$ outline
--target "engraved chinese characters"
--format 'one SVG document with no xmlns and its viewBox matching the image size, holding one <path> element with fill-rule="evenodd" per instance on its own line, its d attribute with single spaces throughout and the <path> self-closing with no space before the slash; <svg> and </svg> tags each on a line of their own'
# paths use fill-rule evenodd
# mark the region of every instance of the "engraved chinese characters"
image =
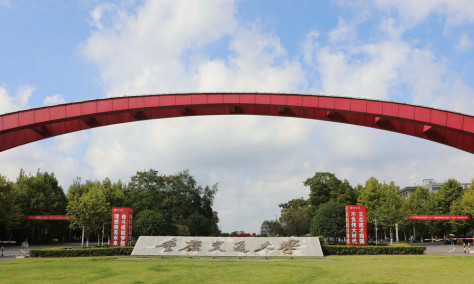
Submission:
<svg viewBox="0 0 474 284">
<path fill-rule="evenodd" d="M 201 247 L 202 241 L 196 240 L 192 240 L 188 242 L 185 243 L 188 245 L 182 248 L 178 250 L 180 251 L 184 251 L 183 250 L 188 252 L 199 251 L 201 250 Z"/>
<path fill-rule="evenodd" d="M 172 252 L 173 250 L 172 248 L 176 246 L 176 242 L 177 240 L 176 238 L 172 238 L 171 240 L 165 242 L 160 245 L 156 246 L 157 248 L 159 247 L 163 247 L 164 249 L 165 247 L 164 252 Z"/>
<path fill-rule="evenodd" d="M 297 247 L 301 246 L 297 243 L 299 243 L 299 240 L 295 240 L 291 239 L 290 240 L 286 242 L 282 242 L 282 243 L 279 249 L 285 254 L 293 254 L 293 251 L 297 250 Z"/>
<path fill-rule="evenodd" d="M 248 250 L 246 250 L 245 245 L 245 241 L 242 241 L 234 243 L 233 251 L 236 252 L 241 252 L 246 253 L 250 251 Z"/>
<path fill-rule="evenodd" d="M 226 238 L 220 237 L 180 237 L 176 236 L 162 237 L 143 236 L 139 238 L 132 255 L 173 255 L 196 256 L 322 256 L 322 252 L 318 237 L 294 237 L 290 238 L 280 237 L 230 237 Z"/>
<path fill-rule="evenodd" d="M 347 245 L 356 246 L 367 246 L 366 209 L 366 205 L 347 205 L 346 208 L 346 239 Z"/>
<path fill-rule="evenodd" d="M 132 233 L 133 208 L 125 208 L 113 207 L 112 210 L 112 228 L 111 226 L 112 236 L 111 247 L 126 246 L 130 246 L 132 241 L 131 239 Z"/>
<path fill-rule="evenodd" d="M 266 241 L 266 242 L 262 244 L 259 248 L 255 249 L 254 252 L 258 252 L 264 250 L 264 249 L 269 250 L 273 250 L 273 248 L 269 246 L 273 245 L 268 241 Z"/>
<path fill-rule="evenodd" d="M 221 252 L 225 252 L 226 251 L 222 249 L 221 246 L 223 246 L 224 242 L 222 241 L 217 241 L 212 243 L 212 249 L 209 249 L 209 252 L 217 251 Z"/>
</svg>

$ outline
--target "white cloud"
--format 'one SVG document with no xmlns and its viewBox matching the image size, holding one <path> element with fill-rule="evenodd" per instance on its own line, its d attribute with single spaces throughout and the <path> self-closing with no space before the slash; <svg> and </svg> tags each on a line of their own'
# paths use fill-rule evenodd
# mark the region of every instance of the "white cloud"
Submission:
<svg viewBox="0 0 474 284">
<path fill-rule="evenodd" d="M 344 41 L 344 35 L 348 29 L 341 23 L 328 33 L 330 40 L 325 43 L 320 35 L 316 38 L 308 34 L 307 38 L 312 39 L 304 41 L 304 50 L 312 56 L 305 56 L 308 66 L 315 66 L 321 79 L 309 89 L 322 89 L 324 93 L 333 95 L 379 99 L 410 103 L 473 114 L 474 90 L 462 81 L 462 76 L 450 68 L 449 58 L 438 57 L 427 47 L 421 48 L 403 40 L 403 34 L 406 28 L 398 25 L 399 18 L 383 17 L 378 27 L 379 35 L 375 34 L 366 42 L 354 37 Z M 465 170 L 474 167 L 474 160 L 472 155 L 446 146 L 421 139 L 368 128 L 326 123 L 325 125 L 315 123 L 311 133 L 318 133 L 316 141 L 321 148 L 310 154 L 321 162 L 300 160 L 315 171 L 325 171 L 334 172 L 338 178 L 347 178 L 352 184 L 363 183 L 373 175 L 381 181 L 394 181 L 401 187 L 420 183 L 425 178 L 434 178 L 440 182 L 452 177 L 465 182 L 472 180 L 472 173 Z"/>
<path fill-rule="evenodd" d="M 420 0 L 416 1 L 404 0 L 397 1 L 383 0 L 378 0 L 374 2 L 376 7 L 384 11 L 388 11 L 392 9 L 396 10 L 403 21 L 412 26 L 417 24 L 427 18 L 429 15 L 434 14 L 446 16 L 447 20 L 446 21 L 447 25 L 452 26 L 466 24 L 474 22 L 474 11 L 472 8 L 472 1 L 468 0 Z"/>
<path fill-rule="evenodd" d="M 11 7 L 11 2 L 8 0 L 0 0 L 0 7 L 5 7 L 7 8 Z"/>
<path fill-rule="evenodd" d="M 320 77 L 321 88 L 326 93 L 334 95 L 369 98 L 404 102 L 473 114 L 472 106 L 470 102 L 474 102 L 474 90 L 462 81 L 460 75 L 448 68 L 448 59 L 438 58 L 427 48 L 423 49 L 417 48 L 401 40 L 403 32 L 392 25 L 391 20 L 385 19 L 379 29 L 389 32 L 382 38 L 374 38 L 371 42 L 349 41 L 340 41 L 324 45 L 320 42 L 315 42 L 313 52 L 313 66 L 317 66 Z M 325 149 L 316 154 L 323 162 L 311 165 L 314 170 L 334 172 L 340 178 L 347 178 L 352 184 L 363 183 L 373 175 L 381 181 L 394 181 L 401 187 L 420 183 L 424 178 L 434 178 L 441 182 L 452 177 L 465 182 L 472 179 L 472 173 L 464 170 L 474 166 L 472 155 L 446 146 L 415 138 L 368 128 L 340 125 L 319 125 L 312 130 L 318 131 L 321 145 L 327 145 Z"/>
<path fill-rule="evenodd" d="M 357 19 L 357 21 L 348 23 L 341 17 L 339 17 L 337 26 L 329 32 L 329 40 L 331 44 L 336 44 L 336 45 L 343 42 L 350 42 L 356 40 L 358 37 L 357 25 L 362 22 L 362 18 Z"/>
<path fill-rule="evenodd" d="M 85 166 L 80 164 L 80 160 L 75 155 L 79 148 L 77 143 L 80 141 L 84 142 L 85 138 L 77 139 L 88 135 L 83 133 L 74 133 L 61 136 L 56 139 L 49 141 L 36 142 L 2 152 L 0 156 L 0 173 L 11 180 L 16 180 L 20 170 L 24 168 L 25 172 L 35 174 L 37 170 L 53 172 L 62 186 L 68 186 L 76 176 L 93 176 Z M 18 87 L 14 95 L 10 95 L 5 87 L 0 86 L 0 114 L 16 111 L 27 108 L 29 100 L 35 88 L 29 85 L 23 85 Z"/>
<path fill-rule="evenodd" d="M 379 28 L 384 39 L 361 43 L 354 32 L 362 20 L 349 22 L 341 18 L 337 27 L 329 34 L 330 42 L 323 45 L 319 31 L 311 30 L 302 46 L 302 58 L 309 68 L 318 70 L 321 79 L 308 78 L 298 58 L 290 57 L 277 35 L 263 31 L 257 23 L 241 23 L 235 16 L 235 5 L 231 2 L 192 2 L 187 8 L 179 2 L 146 2 L 134 12 L 118 11 L 119 16 L 103 18 L 102 12 L 95 15 L 96 29 L 82 47 L 85 56 L 98 66 L 108 96 L 153 93 L 199 91 L 235 91 L 296 92 L 306 86 L 307 80 L 318 82 L 322 86 L 307 86 L 310 89 L 323 89 L 327 94 L 413 102 L 436 106 L 445 105 L 456 110 L 466 110 L 466 106 L 456 103 L 472 97 L 471 90 L 447 70 L 445 61 L 435 58 L 430 51 L 416 48 L 401 40 L 402 30 L 396 26 L 395 20 L 385 18 Z M 242 229 L 257 232 L 262 221 L 274 217 L 278 212 L 277 204 L 310 193 L 301 183 L 317 171 L 330 171 L 355 183 L 362 183 L 371 176 L 384 180 L 394 180 L 403 187 L 431 175 L 442 176 L 446 174 L 433 168 L 418 170 L 423 159 L 436 163 L 432 153 L 437 153 L 456 169 L 461 169 L 453 162 L 464 154 L 456 150 L 417 139 L 364 128 L 304 120 L 246 117 L 204 117 L 160 120 L 112 126 L 91 131 L 84 161 L 98 178 L 128 179 L 136 170 L 154 168 L 169 175 L 188 167 L 201 183 L 219 182 L 220 188 L 215 205 L 220 214 L 222 228 L 226 231 Z M 208 53 L 207 48 L 216 44 L 223 45 L 226 52 L 219 57 Z M 438 95 L 441 91 L 461 91 L 460 100 Z M 467 158 L 462 166 L 472 166 L 473 162 Z M 435 85 L 429 88 L 423 82 L 434 81 Z M 462 180 L 468 174 L 455 176 Z"/>
<path fill-rule="evenodd" d="M 458 49 L 464 52 L 471 50 L 474 46 L 474 42 L 470 39 L 468 34 L 467 33 L 463 33 L 461 36 L 461 37 L 457 46 L 457 50 Z"/>
<path fill-rule="evenodd" d="M 444 34 L 446 35 L 452 28 L 474 23 L 474 10 L 471 9 L 472 1 L 468 0 L 419 0 L 415 1 L 407 0 L 400 0 L 396 1 L 388 0 L 336 0 L 335 2 L 340 6 L 344 8 L 349 8 L 353 10 L 355 18 L 364 21 L 366 17 L 380 17 L 380 20 L 383 25 L 389 24 L 391 32 L 403 33 L 403 32 L 413 28 L 422 23 L 431 16 L 439 17 L 445 24 Z"/>
<path fill-rule="evenodd" d="M 406 59 L 409 48 L 405 43 L 385 41 L 377 44 L 348 45 L 346 49 L 333 48 L 329 46 L 320 49 L 317 59 L 317 64 L 320 70 L 322 86 L 326 93 L 335 95 L 379 99 L 390 99 L 392 87 L 399 83 L 400 76 L 399 72 Z"/>
<path fill-rule="evenodd" d="M 317 40 L 319 38 L 320 34 L 317 30 L 311 30 L 306 36 L 306 37 L 302 44 L 302 50 L 304 61 L 307 64 L 312 64 L 315 54 L 319 47 L 319 44 Z"/>
<path fill-rule="evenodd" d="M 262 33 L 258 28 L 253 27 L 249 29 L 239 29 L 233 37 L 230 44 L 230 50 L 236 54 L 226 60 L 224 59 L 209 60 L 200 63 L 195 78 L 197 79 L 199 91 L 220 91 L 224 90 L 237 91 L 255 91 L 278 92 L 295 91 L 304 81 L 304 75 L 298 62 L 288 59 L 285 51 L 277 37 Z"/>
<path fill-rule="evenodd" d="M 445 59 L 438 59 L 428 50 L 411 49 L 405 65 L 401 68 L 401 82 L 405 83 L 408 87 L 408 91 L 411 98 L 411 103 L 470 114 L 474 114 L 470 102 L 474 102 L 474 90 L 463 82 L 460 75 L 447 67 L 447 63 Z"/>
<path fill-rule="evenodd" d="M 54 95 L 46 97 L 45 98 L 43 101 L 43 105 L 47 106 L 50 105 L 62 104 L 66 102 L 62 96 L 63 95 L 57 94 Z"/>
<path fill-rule="evenodd" d="M 466 102 L 473 101 L 474 95 L 474 90 L 462 81 L 461 76 L 448 68 L 448 60 L 444 58 L 437 58 L 429 48 L 422 49 L 414 47 L 399 38 L 400 32 L 389 33 L 389 37 L 371 42 L 345 42 L 334 45 L 330 43 L 324 46 L 319 43 L 315 43 L 315 56 L 313 65 L 317 66 L 321 80 L 321 88 L 326 93 L 335 95 L 388 100 L 410 103 L 472 114 L 472 107 Z M 386 29 L 386 26 L 381 26 L 381 29 Z"/>
<path fill-rule="evenodd" d="M 20 107 L 24 107 L 27 105 L 32 94 L 35 90 L 35 87 L 28 85 L 23 85 L 19 87 L 18 88 L 16 94 L 16 99 Z"/>
<path fill-rule="evenodd" d="M 28 85 L 22 85 L 17 88 L 15 95 L 10 94 L 6 86 L 0 86 L 0 114 L 16 111 L 19 109 L 27 107 L 27 105 L 32 94 L 35 90 L 35 87 Z"/>
<path fill-rule="evenodd" d="M 304 169 L 301 158 L 311 160 L 306 149 L 310 138 L 308 130 L 313 121 L 294 119 L 245 116 L 217 116 L 215 117 L 193 117 L 177 119 L 167 119 L 113 126 L 95 130 L 91 133 L 85 161 L 93 170 L 96 177 L 103 178 L 107 176 L 115 180 L 119 179 L 126 180 L 137 170 L 153 168 L 167 174 L 175 173 L 187 167 L 201 184 L 219 183 L 219 192 L 216 197 L 215 208 L 218 210 L 222 229 L 227 231 L 240 229 L 257 231 L 264 218 L 273 218 L 279 211 L 277 205 L 294 197 L 295 193 L 299 197 L 307 193 L 301 182 L 313 172 L 311 168 Z"/>
<path fill-rule="evenodd" d="M 102 79 L 105 85 L 108 96 L 130 95 L 139 93 L 162 92 L 172 92 L 196 90 L 196 84 L 188 81 L 184 83 L 182 79 L 183 75 L 192 76 L 196 70 L 186 61 L 192 60 L 207 45 L 226 36 L 235 29 L 234 6 L 233 1 L 146 1 L 142 7 L 138 7 L 135 14 L 128 14 L 124 11 L 119 12 L 122 16 L 116 18 L 112 17 L 111 23 L 107 26 L 99 25 L 83 46 L 83 51 L 87 58 L 100 66 Z"/>
<path fill-rule="evenodd" d="M 1 100 L 0 109 L 0 114 L 11 112 L 16 110 L 19 108 L 14 104 L 13 100 L 14 100 L 9 94 L 6 88 L 1 86 L 0 87 L 0 102 Z"/>
<path fill-rule="evenodd" d="M 83 145 L 88 143 L 88 131 L 80 131 L 78 132 L 70 133 L 66 135 L 61 135 L 52 140 L 54 146 L 51 146 L 55 151 L 64 155 L 70 155 L 77 158 L 82 156 L 79 154 Z"/>
<path fill-rule="evenodd" d="M 98 66 L 108 96 L 129 95 L 140 93 L 156 93 L 198 91 L 296 91 L 299 86 L 304 85 L 304 75 L 298 60 L 289 58 L 278 37 L 262 30 L 258 24 L 237 22 L 233 1 L 147 1 L 133 13 L 121 11 L 120 19 L 110 17 L 102 19 L 103 12 L 92 12 L 97 29 L 82 46 L 83 54 Z M 234 117 L 205 117 L 162 120 L 107 127 L 91 131 L 84 160 L 98 178 L 127 179 L 137 170 L 152 168 L 170 174 L 189 168 L 201 183 L 211 184 L 219 181 L 220 189 L 216 206 L 220 213 L 221 225 L 224 230 L 233 230 L 233 224 L 248 222 L 248 218 L 238 216 L 246 209 L 255 219 L 262 207 L 255 206 L 255 201 L 249 203 L 253 196 L 259 198 L 262 194 L 257 192 L 275 191 L 275 181 L 265 176 L 278 176 L 280 181 L 295 150 L 309 139 L 309 123 L 297 123 L 293 120 L 238 116 Z M 206 51 L 207 46 L 224 45 L 225 55 L 216 57 Z M 267 201 L 264 210 L 275 212 L 277 204 Z M 260 224 L 253 224 L 244 228 L 257 232 Z M 224 175 L 227 180 L 213 180 Z M 242 196 L 233 196 L 241 190 Z M 257 223 L 261 223 L 264 219 L 257 218 Z M 293 176 L 302 174 L 292 171 Z M 229 208 L 223 204 L 233 204 Z"/>
<path fill-rule="evenodd" d="M 10 180 L 14 181 L 18 176 L 20 169 L 22 169 L 27 173 L 35 174 L 39 170 L 44 171 L 53 172 L 58 180 L 59 184 L 62 185 L 64 190 L 68 191 L 67 185 L 71 184 L 73 179 L 77 177 L 88 177 L 92 176 L 92 173 L 74 157 L 67 155 L 58 154 L 55 147 L 48 147 L 48 143 L 40 142 L 36 142 L 2 152 L 0 156 L 0 173 L 5 176 Z M 75 134 L 67 134 L 71 135 Z"/>
</svg>

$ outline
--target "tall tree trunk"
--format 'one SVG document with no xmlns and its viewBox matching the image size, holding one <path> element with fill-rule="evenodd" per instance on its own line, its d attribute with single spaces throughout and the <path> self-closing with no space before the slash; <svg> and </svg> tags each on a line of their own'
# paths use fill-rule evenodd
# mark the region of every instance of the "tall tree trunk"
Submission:
<svg viewBox="0 0 474 284">
<path fill-rule="evenodd" d="M 390 242 L 392 245 L 393 241 L 393 229 L 394 228 L 390 227 L 390 233 L 389 231 L 390 237 Z"/>
</svg>

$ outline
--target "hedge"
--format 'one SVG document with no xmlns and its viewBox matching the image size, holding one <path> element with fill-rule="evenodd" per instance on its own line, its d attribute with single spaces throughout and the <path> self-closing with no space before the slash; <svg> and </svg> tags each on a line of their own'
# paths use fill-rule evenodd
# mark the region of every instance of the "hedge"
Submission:
<svg viewBox="0 0 474 284">
<path fill-rule="evenodd" d="M 33 249 L 29 252 L 31 257 L 76 257 L 99 256 L 116 256 L 131 255 L 134 247 L 115 247 L 111 248 L 83 248 L 79 249 L 65 248 L 60 248 L 38 249 Z"/>
<path fill-rule="evenodd" d="M 398 255 L 419 254 L 423 254 L 427 247 L 421 246 L 362 246 L 358 247 L 354 246 L 336 245 L 321 245 L 322 249 L 325 256 L 330 255 Z"/>
<path fill-rule="evenodd" d="M 396 245 L 390 246 L 365 246 L 360 247 L 340 245 L 321 245 L 322 249 L 325 256 L 330 255 L 394 255 L 423 254 L 426 249 L 424 246 L 404 246 Z M 82 249 L 62 248 L 36 249 L 30 250 L 30 257 L 76 257 L 99 256 L 129 256 L 133 250 L 133 247 L 115 247 L 113 248 L 86 248 Z"/>
</svg>

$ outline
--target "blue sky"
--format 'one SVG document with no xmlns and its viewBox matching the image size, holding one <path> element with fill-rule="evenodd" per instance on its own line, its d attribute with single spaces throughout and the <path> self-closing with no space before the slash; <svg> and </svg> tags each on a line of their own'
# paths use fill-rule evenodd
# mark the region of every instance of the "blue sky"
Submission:
<svg viewBox="0 0 474 284">
<path fill-rule="evenodd" d="M 0 1 L 0 113 L 53 104 L 106 97 L 179 92 L 236 91 L 283 92 L 332 95 L 397 101 L 451 110 L 473 115 L 474 95 L 474 13 L 467 0 L 390 1 L 386 0 L 361 1 L 170 1 Z M 0 156 L 0 173 L 14 180 L 21 168 L 33 173 L 38 169 L 54 172 L 65 190 L 77 175 L 85 179 L 102 179 L 106 177 L 127 181 L 136 170 L 153 168 L 167 175 L 188 168 L 201 184 L 220 183 L 215 208 L 219 211 L 222 231 L 244 230 L 257 233 L 262 221 L 278 214 L 277 204 L 308 195 L 309 191 L 301 183 L 317 171 L 329 171 L 355 185 L 373 176 L 382 181 L 394 181 L 401 187 L 421 183 L 425 177 L 443 181 L 452 177 L 466 183 L 473 178 L 474 159 L 472 155 L 452 148 L 407 136 L 353 126 L 295 119 L 232 116 L 167 119 L 113 126 L 65 135 L 2 152 Z"/>
</svg>

